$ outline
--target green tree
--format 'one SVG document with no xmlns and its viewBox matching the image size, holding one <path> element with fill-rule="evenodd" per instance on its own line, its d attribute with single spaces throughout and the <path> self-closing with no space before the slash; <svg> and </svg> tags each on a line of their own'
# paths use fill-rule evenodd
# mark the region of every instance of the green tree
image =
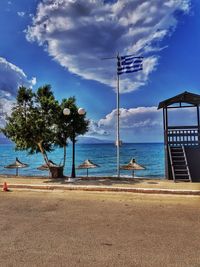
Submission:
<svg viewBox="0 0 200 267">
<path fill-rule="evenodd" d="M 55 149 L 56 146 L 62 147 L 64 152 L 63 159 L 63 164 L 60 166 L 61 170 L 59 174 L 62 177 L 62 171 L 65 165 L 67 141 L 72 135 L 72 129 L 76 129 L 76 135 L 85 133 L 88 129 L 88 122 L 85 117 L 75 118 L 76 116 L 72 113 L 68 116 L 63 116 L 63 109 L 67 107 L 73 110 L 77 109 L 75 98 L 71 98 L 62 100 L 61 104 L 56 100 L 49 84 L 39 88 L 35 94 L 31 89 L 20 87 L 18 91 L 16 106 L 14 107 L 10 116 L 6 118 L 6 126 L 1 130 L 5 136 L 12 140 L 16 146 L 16 150 L 25 150 L 30 154 L 36 153 L 40 152 L 43 156 L 44 160 L 49 167 L 53 177 L 56 176 L 49 164 L 48 153 Z M 75 122 L 81 125 L 75 125 Z"/>
</svg>

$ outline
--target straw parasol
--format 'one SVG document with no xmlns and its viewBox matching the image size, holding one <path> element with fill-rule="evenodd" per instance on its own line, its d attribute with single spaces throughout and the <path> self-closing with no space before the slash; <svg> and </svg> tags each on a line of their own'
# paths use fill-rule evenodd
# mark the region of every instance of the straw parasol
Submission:
<svg viewBox="0 0 200 267">
<path fill-rule="evenodd" d="M 46 169 L 46 171 L 50 169 L 49 168 L 50 165 L 50 167 L 56 167 L 57 166 L 53 161 L 49 160 L 48 162 L 49 162 L 49 166 L 47 164 L 46 163 L 36 168 L 39 170 L 45 171 Z"/>
<path fill-rule="evenodd" d="M 53 161 L 49 160 L 48 162 L 49 162 L 49 166 L 47 165 L 46 163 L 36 168 L 39 170 L 44 171 L 49 171 L 49 167 L 50 165 L 50 167 L 56 167 L 57 166 Z M 49 176 L 50 176 L 50 172 L 49 172 Z"/>
<path fill-rule="evenodd" d="M 24 168 L 30 166 L 28 164 L 22 163 L 16 156 L 16 158 L 15 162 L 12 163 L 4 167 L 4 168 L 15 169 L 16 169 L 16 176 L 18 176 L 18 169 L 20 168 Z"/>
<path fill-rule="evenodd" d="M 128 164 L 124 165 L 121 166 L 120 169 L 127 170 L 132 170 L 132 177 L 134 177 L 134 170 L 143 170 L 146 168 L 142 166 L 137 163 L 136 162 L 134 158 L 132 158 Z"/>
<path fill-rule="evenodd" d="M 87 169 L 87 178 L 88 176 L 88 169 L 99 167 L 99 165 L 93 163 L 91 160 L 88 159 L 86 160 L 76 168 L 79 169 Z"/>
</svg>

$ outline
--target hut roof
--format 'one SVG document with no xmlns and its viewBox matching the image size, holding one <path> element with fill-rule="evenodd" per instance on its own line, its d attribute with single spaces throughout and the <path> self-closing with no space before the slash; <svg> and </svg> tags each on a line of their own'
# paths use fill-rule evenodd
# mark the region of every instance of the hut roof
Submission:
<svg viewBox="0 0 200 267">
<path fill-rule="evenodd" d="M 47 164 L 46 163 L 42 165 L 37 168 L 39 170 L 43 170 L 41 171 L 45 170 L 48 170 L 49 168 Z M 57 166 L 53 161 L 49 160 L 49 165 L 52 167 L 56 167 Z"/>
<path fill-rule="evenodd" d="M 136 160 L 132 158 L 128 164 L 124 165 L 121 166 L 120 169 L 127 170 L 144 170 L 145 168 L 134 161 Z"/>
<path fill-rule="evenodd" d="M 200 95 L 191 93 L 186 91 L 182 93 L 173 97 L 163 101 L 159 103 L 158 109 L 165 108 L 173 104 L 178 103 L 187 103 L 195 106 L 200 105 Z"/>
<path fill-rule="evenodd" d="M 24 168 L 30 166 L 27 164 L 23 163 L 20 161 L 19 160 L 17 157 L 16 158 L 15 162 L 12 163 L 6 166 L 5 167 L 5 168 L 9 168 L 11 169 L 14 168 L 12 169 L 20 168 Z"/>
<path fill-rule="evenodd" d="M 80 169 L 86 169 L 99 167 L 99 165 L 93 163 L 91 160 L 88 159 L 86 160 L 76 168 Z"/>
</svg>

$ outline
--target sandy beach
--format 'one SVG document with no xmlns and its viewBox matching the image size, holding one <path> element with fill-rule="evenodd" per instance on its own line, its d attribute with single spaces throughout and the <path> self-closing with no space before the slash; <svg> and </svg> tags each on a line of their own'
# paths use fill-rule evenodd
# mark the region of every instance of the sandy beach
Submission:
<svg viewBox="0 0 200 267">
<path fill-rule="evenodd" d="M 13 191 L 11 192 L 0 192 L 0 210 L 1 214 L 0 227 L 1 231 L 0 246 L 0 266 L 7 266 L 110 266 L 171 266 L 196 267 L 200 266 L 200 196 L 163 196 L 125 193 L 104 193 L 75 191 L 71 192 L 54 191 L 50 192 L 38 191 Z"/>
</svg>

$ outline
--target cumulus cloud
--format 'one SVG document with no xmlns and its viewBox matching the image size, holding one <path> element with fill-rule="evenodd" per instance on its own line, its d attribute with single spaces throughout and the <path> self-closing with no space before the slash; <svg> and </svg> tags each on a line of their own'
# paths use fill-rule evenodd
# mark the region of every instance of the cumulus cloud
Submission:
<svg viewBox="0 0 200 267">
<path fill-rule="evenodd" d="M 162 124 L 162 113 L 156 109 L 158 108 L 156 107 L 136 107 L 138 108 L 133 108 L 127 109 L 121 108 L 120 111 L 120 128 L 123 129 L 129 129 L 133 130 L 134 129 L 138 129 L 145 128 L 145 130 L 148 128 L 156 127 L 160 127 Z M 113 125 L 117 124 L 116 123 L 116 110 L 113 110 L 113 111 L 105 116 L 105 118 L 99 120 L 98 125 L 103 128 L 109 130 L 113 130 Z"/>
<path fill-rule="evenodd" d="M 90 120 L 89 129 L 89 133 L 88 131 L 87 135 L 92 136 L 106 136 L 111 135 L 103 128 L 105 127 L 101 127 L 98 122 L 93 121 L 95 120 Z"/>
<path fill-rule="evenodd" d="M 22 85 L 26 86 L 30 86 L 30 87 L 36 83 L 36 77 L 32 78 L 32 80 L 28 80 L 27 76 L 22 69 L 21 69 L 17 66 L 9 62 L 4 58 L 0 57 L 0 93 L 5 95 L 8 94 L 13 95 L 11 96 L 16 96 L 17 88 Z"/>
<path fill-rule="evenodd" d="M 153 106 L 151 107 L 140 107 L 127 109 L 121 108 L 120 111 L 120 131 L 123 141 L 123 137 L 127 139 L 125 141 L 133 141 L 158 141 L 158 140 L 162 141 L 163 137 L 163 126 L 162 111 L 157 109 L 157 107 Z M 92 136 L 97 136 L 102 137 L 107 135 L 113 139 L 115 139 L 116 131 L 116 110 L 113 110 L 103 118 L 96 122 L 92 120 L 91 128 L 89 134 Z M 183 108 L 184 109 L 173 109 L 168 113 L 169 125 L 174 126 L 192 125 L 196 125 L 197 113 L 195 108 L 191 108 L 187 109 Z M 182 122 L 184 117 L 184 123 Z"/>
<path fill-rule="evenodd" d="M 115 88 L 115 82 L 116 64 L 115 60 L 101 60 L 101 58 L 117 55 L 118 50 L 122 55 L 131 54 L 145 56 L 144 63 L 144 71 L 130 75 L 123 74 L 121 88 L 121 92 L 130 92 L 144 85 L 148 82 L 150 73 L 156 69 L 158 62 L 158 54 L 151 55 L 148 53 L 162 50 L 161 43 L 164 37 L 172 33 L 177 24 L 177 11 L 188 12 L 190 7 L 190 0 L 159 0 L 155 1 L 137 0 L 133 1 L 125 0 L 106 2 L 102 0 L 44 0 L 38 4 L 36 13 L 31 26 L 29 26 L 26 32 L 26 38 L 30 41 L 36 41 L 39 45 L 44 46 L 45 50 L 61 65 L 73 73 L 77 74 L 86 79 L 92 79 Z"/>
<path fill-rule="evenodd" d="M 154 141 L 162 139 L 161 137 L 162 133 L 162 112 L 158 111 L 156 107 L 140 107 L 136 108 L 132 108 L 128 109 L 120 108 L 120 134 L 122 137 L 127 139 L 123 141 L 136 141 L 136 139 L 133 140 L 133 136 L 138 138 L 137 142 L 138 141 L 145 141 L 147 134 L 154 136 Z M 102 139 L 107 138 L 114 140 L 116 135 L 116 110 L 113 110 L 103 118 L 98 121 L 91 121 L 90 125 L 90 129 L 88 133 L 89 136 L 98 137 Z"/>
<path fill-rule="evenodd" d="M 12 106 L 15 101 L 15 99 L 19 86 L 24 86 L 31 87 L 36 84 L 36 79 L 34 76 L 33 78 L 29 80 L 23 70 L 21 69 L 17 66 L 9 62 L 4 58 L 0 57 L 0 113 L 1 115 L 3 110 L 4 116 L 7 112 L 9 114 L 10 111 Z"/>
</svg>

